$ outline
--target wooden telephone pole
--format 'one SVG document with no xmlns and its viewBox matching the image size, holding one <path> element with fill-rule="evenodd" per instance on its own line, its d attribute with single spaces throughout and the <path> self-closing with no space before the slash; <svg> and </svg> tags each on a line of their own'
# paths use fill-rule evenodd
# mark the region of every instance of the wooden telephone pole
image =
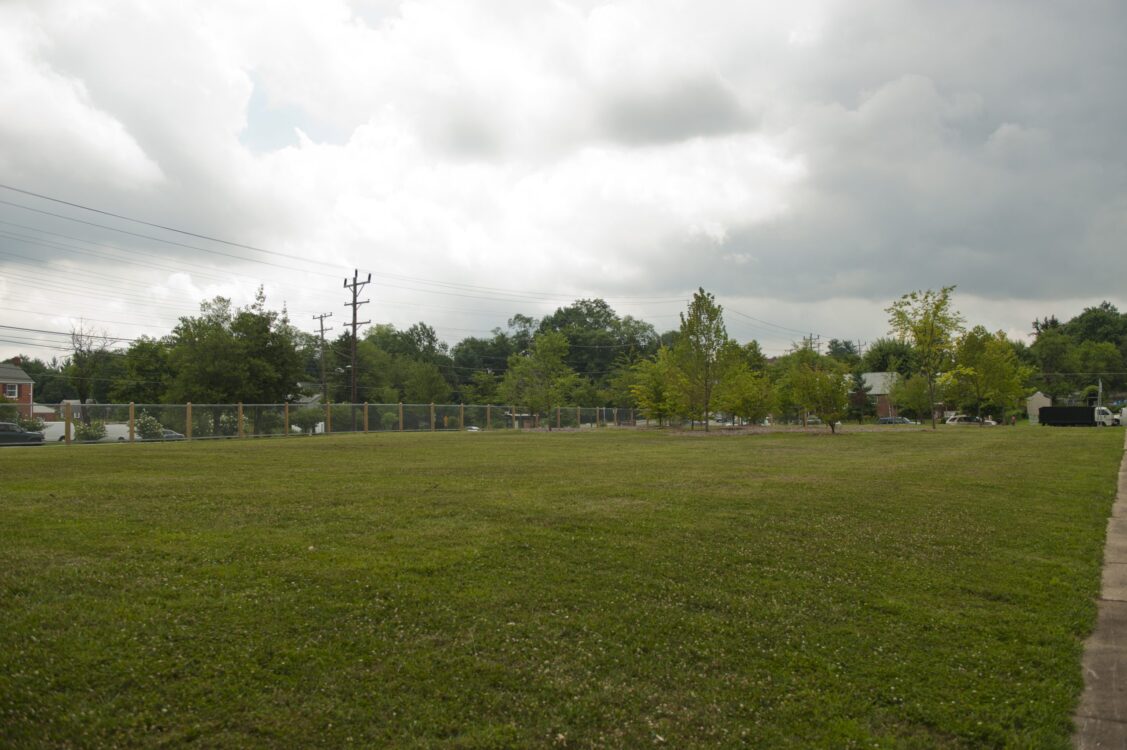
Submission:
<svg viewBox="0 0 1127 750">
<path fill-rule="evenodd" d="M 358 297 L 361 289 L 372 281 L 370 272 L 365 281 L 359 281 L 358 276 L 358 270 L 354 270 L 354 275 L 350 283 L 348 278 L 344 278 L 344 289 L 350 289 L 352 296 L 352 301 L 344 305 L 352 308 L 352 322 L 348 325 L 352 328 L 351 347 L 351 403 L 356 404 L 358 399 L 357 386 L 357 369 L 356 365 L 357 351 L 357 330 L 359 325 L 369 324 L 371 321 L 357 321 L 358 306 L 370 303 L 370 300 L 359 301 Z"/>
<path fill-rule="evenodd" d="M 312 317 L 320 323 L 320 371 L 322 398 L 322 403 L 328 403 L 326 374 L 325 365 L 325 332 L 333 330 L 324 326 L 324 319 L 333 315 L 330 312 L 319 315 L 315 315 Z"/>
</svg>

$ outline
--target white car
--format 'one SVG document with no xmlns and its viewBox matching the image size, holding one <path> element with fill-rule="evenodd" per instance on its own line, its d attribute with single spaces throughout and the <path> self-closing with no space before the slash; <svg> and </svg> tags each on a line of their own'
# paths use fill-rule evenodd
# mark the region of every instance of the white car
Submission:
<svg viewBox="0 0 1127 750">
<path fill-rule="evenodd" d="M 998 423 L 989 418 L 983 419 L 962 414 L 956 414 L 946 420 L 945 424 L 950 425 L 975 425 L 994 426 Z"/>
</svg>

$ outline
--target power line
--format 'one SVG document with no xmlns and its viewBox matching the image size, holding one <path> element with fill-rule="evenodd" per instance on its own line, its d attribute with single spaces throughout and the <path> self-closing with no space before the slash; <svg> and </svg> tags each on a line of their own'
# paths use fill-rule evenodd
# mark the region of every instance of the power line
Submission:
<svg viewBox="0 0 1127 750">
<path fill-rule="evenodd" d="M 307 258 L 152 222 L 54 197 L 9 185 L 0 183 L 1 188 L 32 197 L 154 228 L 225 245 L 310 264 L 318 263 Z M 517 292 L 501 288 L 445 282 L 387 273 L 378 273 L 375 275 L 396 280 L 455 289 L 505 294 L 509 296 L 546 301 L 553 299 L 570 299 L 569 295 L 562 295 L 552 292 Z M 0 203 L 62 219 L 182 247 L 208 252 L 238 259 L 286 268 L 257 259 L 234 255 L 147 235 L 142 235 L 118 228 L 87 221 L 1 199 Z M 611 299 L 658 302 L 681 302 L 684 298 L 664 296 L 618 296 Z"/>
<path fill-rule="evenodd" d="M 71 207 L 175 233 L 226 245 L 305 262 L 311 262 L 304 258 L 210 236 L 155 223 L 87 206 L 0 183 L 0 188 Z"/>
</svg>

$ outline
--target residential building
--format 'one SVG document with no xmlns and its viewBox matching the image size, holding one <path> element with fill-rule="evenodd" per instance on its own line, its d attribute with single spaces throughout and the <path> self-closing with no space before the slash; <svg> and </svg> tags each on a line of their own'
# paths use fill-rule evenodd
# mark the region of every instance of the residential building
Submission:
<svg viewBox="0 0 1127 750">
<path fill-rule="evenodd" d="M 31 418 L 33 413 L 34 395 L 34 382 L 21 367 L 22 361 L 17 357 L 8 363 L 0 363 L 0 395 L 4 396 L 9 402 L 14 402 L 18 405 L 20 417 Z"/>
</svg>

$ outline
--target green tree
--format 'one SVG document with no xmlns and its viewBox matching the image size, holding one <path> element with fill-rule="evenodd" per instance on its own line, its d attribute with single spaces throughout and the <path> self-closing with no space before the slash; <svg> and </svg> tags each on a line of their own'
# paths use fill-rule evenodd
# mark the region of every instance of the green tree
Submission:
<svg viewBox="0 0 1127 750">
<path fill-rule="evenodd" d="M 722 308 L 715 300 L 714 296 L 700 288 L 694 295 L 687 312 L 681 314 L 681 324 L 678 339 L 673 351 L 676 363 L 684 377 L 685 401 L 689 406 L 694 419 L 701 419 L 707 432 L 713 404 L 713 392 L 720 379 L 723 364 L 722 355 L 729 340 L 723 319 Z"/>
<path fill-rule="evenodd" d="M 1037 363 L 1038 372 L 1034 380 L 1034 385 L 1046 395 L 1054 399 L 1067 395 L 1075 389 L 1075 376 L 1071 374 L 1077 365 L 1075 361 L 1075 341 L 1058 326 L 1046 326 L 1039 330 L 1037 337 L 1030 349 Z"/>
<path fill-rule="evenodd" d="M 658 351 L 653 359 L 643 359 L 633 365 L 634 379 L 629 389 L 638 407 L 646 416 L 647 420 L 654 419 L 661 425 L 676 416 L 683 416 L 687 411 L 687 406 L 684 402 L 684 395 L 687 390 L 682 373 L 675 363 L 672 351 L 663 345 Z"/>
<path fill-rule="evenodd" d="M 905 377 L 919 370 L 914 350 L 909 342 L 891 338 L 879 338 L 869 346 L 862 357 L 857 369 L 862 372 L 896 372 Z"/>
<path fill-rule="evenodd" d="M 956 345 L 954 366 L 941 376 L 940 381 L 949 395 L 961 406 L 980 417 L 985 406 L 993 406 L 1001 411 L 1001 417 L 1014 408 L 1027 392 L 1024 384 L 1033 370 L 1019 362 L 1012 346 L 1002 331 L 992 334 L 980 325 L 961 335 Z"/>
<path fill-rule="evenodd" d="M 71 331 L 71 354 L 65 367 L 64 371 L 80 402 L 78 413 L 80 421 L 89 427 L 91 423 L 91 417 L 84 405 L 94 399 L 94 394 L 100 382 L 108 379 L 108 365 L 111 359 L 111 352 L 109 348 L 111 341 L 107 335 L 96 333 L 81 323 Z"/>
<path fill-rule="evenodd" d="M 471 383 L 462 386 L 462 402 L 464 403 L 480 405 L 498 403 L 498 378 L 490 371 L 479 371 L 472 374 Z"/>
<path fill-rule="evenodd" d="M 125 353 L 122 362 L 124 372 L 114 381 L 110 396 L 117 403 L 133 402 L 143 404 L 154 404 L 163 403 L 168 381 L 171 376 L 169 365 L 169 349 L 164 341 L 147 337 L 141 337 L 133 342 Z"/>
<path fill-rule="evenodd" d="M 763 353 L 758 342 L 754 340 L 742 345 L 741 358 L 751 371 L 761 373 L 766 372 L 768 365 L 768 359 Z"/>
<path fill-rule="evenodd" d="M 876 407 L 870 394 L 871 388 L 865 381 L 861 373 L 854 373 L 851 378 L 851 388 L 849 396 L 849 417 L 857 420 L 859 424 L 863 423 L 865 418 L 876 413 Z"/>
<path fill-rule="evenodd" d="M 911 344 L 916 355 L 918 371 L 927 379 L 931 404 L 935 404 L 935 385 L 938 377 L 951 361 L 956 337 L 963 329 L 963 317 L 951 307 L 951 296 L 955 286 L 947 286 L 937 292 L 930 290 L 912 292 L 904 295 L 887 309 L 891 330 L 900 340 Z M 937 428 L 933 407 L 931 416 L 932 428 Z"/>
<path fill-rule="evenodd" d="M 788 382 L 793 402 L 805 412 L 819 417 L 835 433 L 837 424 L 848 412 L 851 379 L 847 375 L 842 366 L 829 358 L 819 358 L 813 361 L 797 362 L 789 375 Z"/>
<path fill-rule="evenodd" d="M 325 412 L 323 408 L 311 407 L 304 407 L 294 412 L 291 416 L 291 424 L 299 428 L 303 433 L 312 435 L 318 426 L 325 421 Z"/>
<path fill-rule="evenodd" d="M 564 405 L 578 381 L 576 374 L 566 363 L 568 340 L 562 333 L 551 331 L 537 334 L 533 340 L 531 350 L 527 355 L 511 355 L 508 369 L 499 389 L 501 398 L 515 406 L 527 406 L 533 414 L 540 415 L 546 414 L 555 406 Z M 547 423 L 550 431 L 552 423 L 550 418 Z"/>
<path fill-rule="evenodd" d="M 617 370 L 655 352 L 657 347 L 657 334 L 651 325 L 628 316 L 621 318 L 603 299 L 580 299 L 569 305 L 558 309 L 540 321 L 539 332 L 558 331 L 567 337 L 569 345 L 567 364 L 581 376 L 587 379 L 609 396 L 612 390 L 608 388 L 610 379 Z"/>
<path fill-rule="evenodd" d="M 915 374 L 909 377 L 899 377 L 894 380 L 889 396 L 891 401 L 902 415 L 910 416 L 916 419 L 924 419 L 932 411 L 933 403 L 926 378 L 919 374 Z M 936 394 L 942 398 L 944 394 L 940 393 Z"/>
<path fill-rule="evenodd" d="M 1118 348 L 1110 342 L 1101 342 L 1089 339 L 1078 344 L 1071 353 L 1071 370 L 1076 373 L 1072 382 L 1084 385 L 1096 385 L 1101 379 L 1106 387 L 1120 388 L 1123 383 L 1124 358 Z"/>
<path fill-rule="evenodd" d="M 718 408 L 724 412 L 752 423 L 758 423 L 770 414 L 774 404 L 773 391 L 769 380 L 765 373 L 752 370 L 745 361 L 738 361 L 725 371 L 724 377 L 717 386 L 716 399 Z"/>
<path fill-rule="evenodd" d="M 853 370 L 860 364 L 861 358 L 853 341 L 831 338 L 828 343 L 827 352 L 828 356 L 839 361 L 848 369 Z"/>
<path fill-rule="evenodd" d="M 302 373 L 302 361 L 296 347 L 296 336 L 285 315 L 266 310 L 261 288 L 255 303 L 247 308 L 232 310 L 229 300 L 221 297 L 202 303 L 200 316 L 181 318 L 171 337 L 168 358 L 172 374 L 166 396 L 169 401 L 219 404 L 239 402 L 250 403 L 280 403 L 297 392 L 297 382 Z"/>
<path fill-rule="evenodd" d="M 1119 349 L 1127 338 L 1127 315 L 1121 314 L 1111 302 L 1104 301 L 1100 305 L 1087 308 L 1081 313 L 1061 326 L 1062 330 L 1079 342 L 1088 341 L 1114 344 Z"/>
</svg>

